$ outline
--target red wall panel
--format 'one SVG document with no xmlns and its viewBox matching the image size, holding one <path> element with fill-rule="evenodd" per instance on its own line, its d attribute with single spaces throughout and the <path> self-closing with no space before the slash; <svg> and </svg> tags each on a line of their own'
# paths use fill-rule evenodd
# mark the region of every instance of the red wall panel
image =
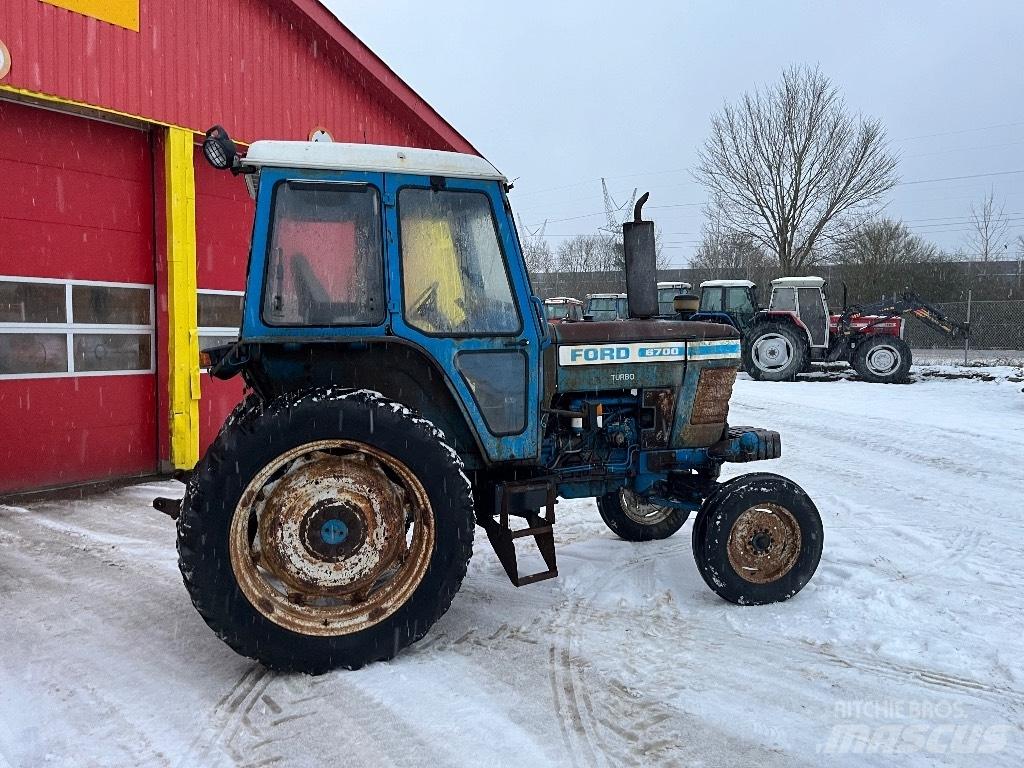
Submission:
<svg viewBox="0 0 1024 768">
<path fill-rule="evenodd" d="M 213 169 L 205 160 L 197 146 L 194 160 L 196 187 L 197 276 L 199 289 L 244 290 L 254 212 L 254 204 L 241 177 Z M 224 382 L 203 373 L 201 381 L 200 422 L 200 455 L 204 455 L 227 416 L 242 397 L 244 387 L 240 377 Z"/>
<path fill-rule="evenodd" d="M 150 283 L 153 277 L 152 246 L 153 217 L 152 160 L 148 134 L 141 131 L 0 100 L 0 179 L 4 180 L 0 212 L 0 274 Z"/>
<path fill-rule="evenodd" d="M 154 278 L 152 161 L 148 133 L 0 101 L 0 174 L 5 190 L 0 197 L 0 274 L 152 284 Z M 0 492 L 141 474 L 156 470 L 158 409 L 154 374 L 134 374 L 0 380 Z"/>
<path fill-rule="evenodd" d="M 14 380 L 0 380 L 0 493 L 151 473 L 156 470 L 156 400 L 153 374 Z"/>
<path fill-rule="evenodd" d="M 317 3 L 276 0 L 140 0 L 140 32 L 135 32 L 35 0 L 5 0 L 0 7 L 0 30 L 12 56 L 12 68 L 3 83 L 201 131 L 218 122 L 243 141 L 259 138 L 306 139 L 315 125 L 327 128 L 336 140 L 406 145 L 474 152 L 470 145 Z M 345 47 L 334 36 L 345 39 Z"/>
</svg>

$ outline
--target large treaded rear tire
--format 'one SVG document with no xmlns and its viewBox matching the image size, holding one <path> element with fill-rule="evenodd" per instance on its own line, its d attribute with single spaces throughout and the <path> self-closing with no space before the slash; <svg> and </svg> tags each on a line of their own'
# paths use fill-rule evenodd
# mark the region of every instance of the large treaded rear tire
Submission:
<svg viewBox="0 0 1024 768">
<path fill-rule="evenodd" d="M 285 395 L 265 404 L 252 397 L 235 410 L 189 480 L 178 523 L 179 566 L 194 606 L 214 632 L 238 653 L 256 659 L 271 669 L 319 674 L 335 667 L 358 668 L 371 661 L 388 659 L 421 637 L 447 611 L 465 575 L 472 550 L 474 515 L 471 491 L 457 454 L 445 444 L 443 434 L 427 421 L 416 417 L 406 408 L 375 393 L 316 388 Z M 250 481 L 269 463 L 296 446 L 337 438 L 358 441 L 398 459 L 418 478 L 429 499 L 436 535 L 426 572 L 408 599 L 390 615 L 373 625 L 345 635 L 309 635 L 286 629 L 257 610 L 242 592 L 232 567 L 228 534 L 239 500 Z"/>
<path fill-rule="evenodd" d="M 754 380 L 777 381 L 793 381 L 807 366 L 810 355 L 810 351 L 806 336 L 797 328 L 785 322 L 762 322 L 751 328 L 744 340 L 742 347 L 742 367 Z M 780 355 L 778 358 L 769 358 L 766 351 L 774 351 Z M 784 364 L 772 366 L 773 359 L 784 360 Z"/>
</svg>

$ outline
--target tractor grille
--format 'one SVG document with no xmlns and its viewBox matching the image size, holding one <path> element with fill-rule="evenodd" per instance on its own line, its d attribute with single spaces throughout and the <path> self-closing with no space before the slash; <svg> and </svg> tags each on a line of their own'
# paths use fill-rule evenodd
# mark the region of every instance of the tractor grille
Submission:
<svg viewBox="0 0 1024 768">
<path fill-rule="evenodd" d="M 724 367 L 706 368 L 701 372 L 693 405 L 690 423 L 696 425 L 724 423 L 727 419 L 731 394 L 737 373 L 736 367 Z"/>
</svg>

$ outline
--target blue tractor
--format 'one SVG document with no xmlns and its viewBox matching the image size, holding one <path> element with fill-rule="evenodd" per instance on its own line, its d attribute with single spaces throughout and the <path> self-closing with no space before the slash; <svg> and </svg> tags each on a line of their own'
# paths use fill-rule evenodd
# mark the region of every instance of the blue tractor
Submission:
<svg viewBox="0 0 1024 768">
<path fill-rule="evenodd" d="M 786 600 L 805 586 L 819 563 L 823 533 L 817 509 L 800 486 L 778 475 L 757 472 L 719 482 L 721 464 L 779 457 L 778 433 L 727 424 L 730 395 L 740 358 L 739 335 L 727 325 L 654 319 L 659 310 L 654 280 L 654 223 L 637 219 L 625 225 L 629 320 L 550 324 L 532 291 L 506 196 L 510 184 L 481 157 L 429 150 L 352 144 L 258 141 L 241 158 L 223 128 L 209 131 L 203 150 L 211 164 L 244 176 L 257 200 L 243 318 L 238 342 L 205 352 L 216 377 L 242 376 L 249 392 L 187 480 L 181 507 L 160 506 L 178 517 L 179 564 L 193 603 L 210 627 L 235 650 L 272 668 L 315 673 L 389 658 L 424 635 L 449 607 L 466 574 L 475 526 L 481 526 L 515 586 L 557 576 L 553 531 L 557 498 L 593 497 L 608 528 L 625 540 L 641 542 L 672 536 L 694 512 L 693 553 L 707 585 L 727 601 L 747 605 Z M 541 573 L 520 574 L 515 544 L 532 536 L 546 565 Z"/>
</svg>

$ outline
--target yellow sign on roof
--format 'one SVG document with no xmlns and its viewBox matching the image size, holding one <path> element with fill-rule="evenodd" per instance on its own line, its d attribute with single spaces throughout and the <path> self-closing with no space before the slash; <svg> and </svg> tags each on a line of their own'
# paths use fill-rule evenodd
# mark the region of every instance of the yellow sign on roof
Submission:
<svg viewBox="0 0 1024 768">
<path fill-rule="evenodd" d="M 41 0 L 43 2 L 125 28 L 135 31 L 139 31 L 139 0 Z"/>
</svg>

